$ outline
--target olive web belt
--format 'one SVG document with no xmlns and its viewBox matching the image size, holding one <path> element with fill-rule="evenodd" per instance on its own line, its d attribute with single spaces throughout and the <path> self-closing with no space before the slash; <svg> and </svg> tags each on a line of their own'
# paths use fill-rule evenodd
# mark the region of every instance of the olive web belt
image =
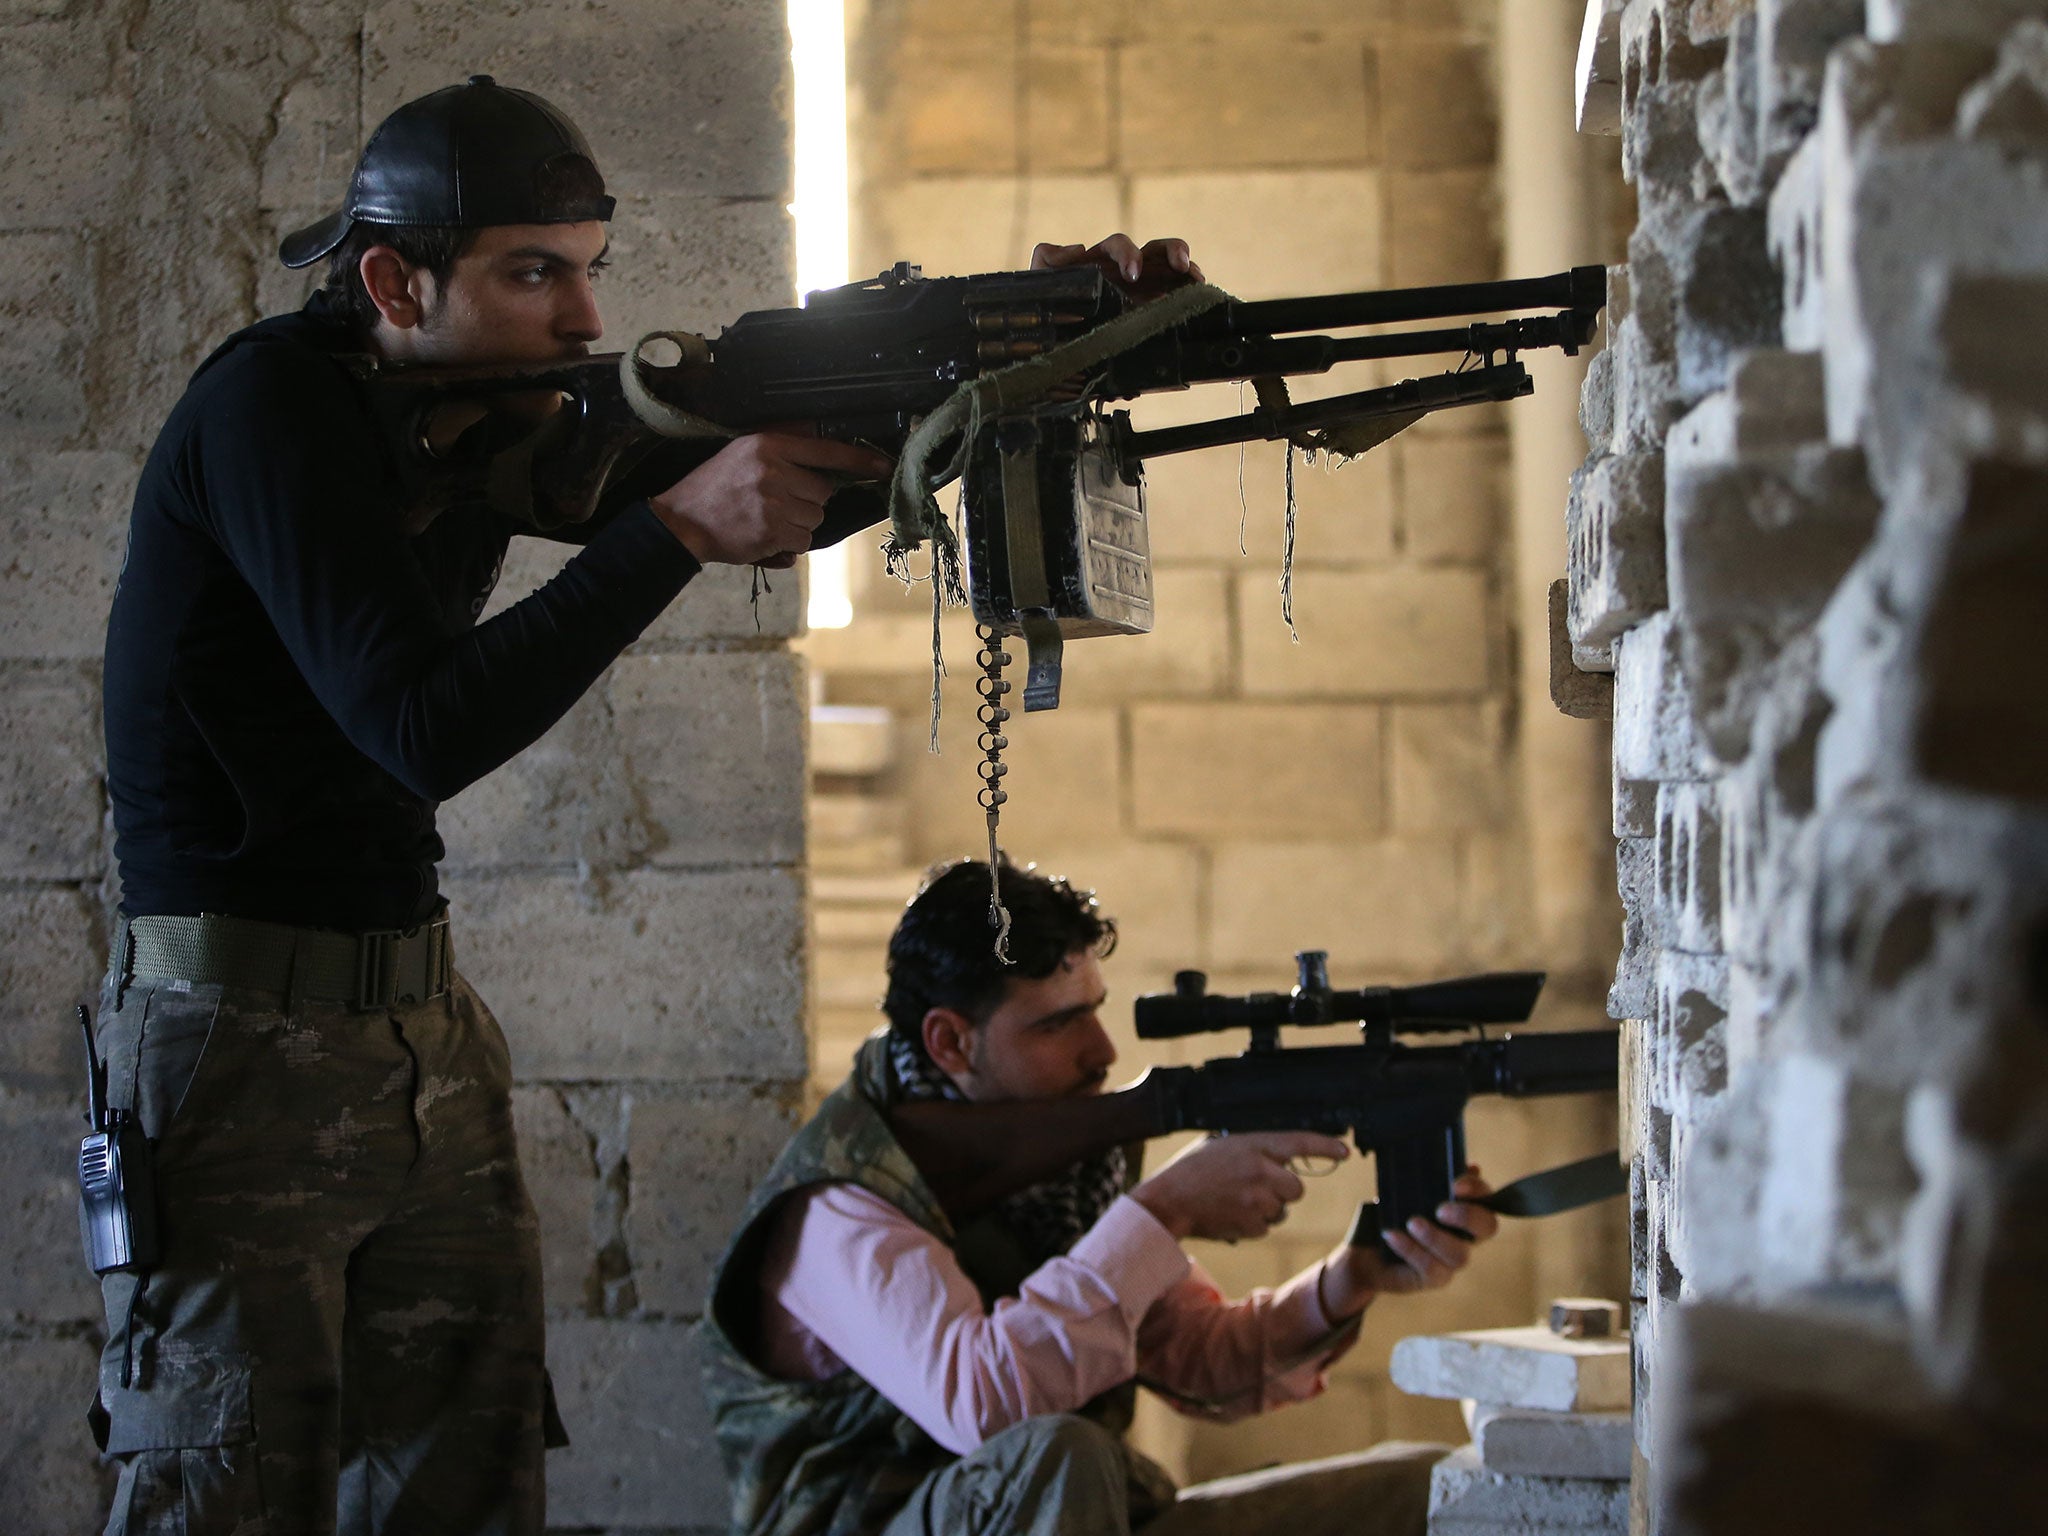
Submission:
<svg viewBox="0 0 2048 1536">
<path fill-rule="evenodd" d="M 445 994 L 452 986 L 453 970 L 449 919 L 445 913 L 413 929 L 351 933 L 305 928 L 218 915 L 137 917 L 126 924 L 121 959 L 122 981 L 139 978 L 211 983 L 282 994 L 292 1001 L 339 1002 L 359 1011 L 427 1001 Z"/>
</svg>

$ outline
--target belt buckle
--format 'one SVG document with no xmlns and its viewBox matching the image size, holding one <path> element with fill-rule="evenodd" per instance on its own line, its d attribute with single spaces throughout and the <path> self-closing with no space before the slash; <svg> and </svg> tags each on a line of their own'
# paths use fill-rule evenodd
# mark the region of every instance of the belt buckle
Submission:
<svg viewBox="0 0 2048 1536">
<path fill-rule="evenodd" d="M 400 930 L 363 931 L 357 938 L 356 982 L 354 1004 L 355 1012 L 389 1006 L 393 998 L 393 978 L 391 974 L 391 948 L 403 936 Z"/>
<path fill-rule="evenodd" d="M 426 1002 L 446 992 L 450 984 L 449 922 L 445 914 L 411 929 L 367 931 L 358 937 L 356 1010 Z"/>
</svg>

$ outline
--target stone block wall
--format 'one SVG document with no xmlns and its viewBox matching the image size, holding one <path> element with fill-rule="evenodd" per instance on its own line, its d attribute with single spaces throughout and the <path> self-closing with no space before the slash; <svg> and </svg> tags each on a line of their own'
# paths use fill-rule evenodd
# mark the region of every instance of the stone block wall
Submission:
<svg viewBox="0 0 2048 1536">
<path fill-rule="evenodd" d="M 113 903 L 99 732 L 98 656 L 136 472 L 157 428 L 196 362 L 229 330 L 302 300 L 307 280 L 274 262 L 277 235 L 332 207 L 368 128 L 398 102 L 481 70 L 547 95 L 582 124 L 620 200 L 604 303 L 613 341 L 657 325 L 705 328 L 790 297 L 788 38 L 776 0 L 680 6 L 650 0 L 193 3 L 167 7 L 0 5 L 0 504 L 8 553 L 0 559 L 0 1178 L 8 1234 L 0 1270 L 0 1525 L 24 1532 L 96 1529 L 105 1490 L 83 1422 L 102 1325 L 75 1239 L 73 1164 L 82 1096 L 71 1003 L 94 995 Z M 544 741 L 443 809 L 459 962 L 495 1007 L 512 1042 L 526 1169 L 543 1217 L 553 1373 L 576 1446 L 550 1459 L 553 1520 L 563 1529 L 652 1532 L 723 1528 L 726 1499 L 699 1396 L 693 1332 L 707 1270 L 746 1191 L 793 1125 L 805 1072 L 804 687 L 787 641 L 801 618 L 793 579 L 752 611 L 746 578 L 706 576 Z M 548 576 L 561 550 L 518 540 L 496 601 L 509 602 Z"/>
<path fill-rule="evenodd" d="M 2034 1529 L 2048 1517 L 2038 1485 L 2047 1259 L 2038 1236 L 2048 1132 L 2048 856 L 2044 479 L 2048 249 L 2048 6 L 1875 0 L 1595 0 L 1584 68 L 1619 85 L 1623 162 L 1641 203 L 1609 340 L 1584 389 L 1589 457 L 1574 486 L 1568 634 L 1578 666 L 1614 674 L 1613 824 L 1627 925 L 1609 1004 L 1632 1044 L 1626 1148 L 1633 1163 L 1639 1529 L 1673 1533 Z"/>
<path fill-rule="evenodd" d="M 1616 931 L 1600 798 L 1553 799 L 1532 791 L 1535 743 L 1556 724 L 1581 782 L 1598 777 L 1600 727 L 1559 721 L 1526 664 L 1546 654 L 1542 588 L 1562 571 L 1563 539 L 1533 555 L 1523 541 L 1510 426 L 1525 403 L 1437 417 L 1337 471 L 1300 465 L 1292 641 L 1280 609 L 1283 453 L 1271 444 L 1161 458 L 1147 468 L 1159 624 L 1154 634 L 1071 643 L 1059 710 L 1012 719 L 1003 842 L 1013 855 L 1096 886 L 1124 932 L 1109 972 L 1122 1069 L 1242 1050 L 1227 1036 L 1142 1048 L 1129 1032 L 1129 999 L 1201 966 L 1219 992 L 1287 987 L 1295 949 L 1325 946 L 1340 986 L 1533 965 L 1553 973 L 1540 1019 L 1562 1027 L 1599 1023 Z M 1019 268 L 1035 241 L 1181 235 L 1225 289 L 1259 298 L 1502 276 L 1505 201 L 1555 196 L 1555 183 L 1503 186 L 1496 6 L 1384 0 L 960 5 L 869 0 L 850 30 L 857 275 L 910 259 L 939 274 Z M 940 756 L 925 751 L 931 654 L 929 587 L 900 591 L 863 547 L 854 625 L 803 639 L 830 703 L 887 709 L 897 734 L 893 768 L 874 779 L 821 779 L 816 796 L 817 1088 L 837 1082 L 858 1038 L 878 1022 L 883 943 L 924 862 L 986 850 L 975 797 L 972 626 L 949 613 Z M 1463 1439 L 1454 1407 L 1403 1397 L 1385 1376 L 1391 1341 L 1414 1330 L 1530 1322 L 1548 1294 L 1622 1286 L 1618 1212 L 1523 1225 L 1497 1243 L 1469 1284 L 1381 1308 L 1322 1400 L 1244 1425 L 1191 1427 L 1161 1409 L 1147 1445 L 1192 1478 L 1361 1445 L 1388 1434 Z M 1474 1157 L 1502 1179 L 1611 1144 L 1610 1108 L 1589 1101 L 1473 1110 Z M 1321 1182 L 1273 1240 L 1200 1254 L 1235 1293 L 1288 1276 L 1340 1237 L 1371 1181 L 1354 1167 Z M 1561 411 L 1562 462 L 1542 489 L 1544 528 L 1561 528 L 1578 373 L 1561 365 L 1538 385 Z M 1236 412 L 1239 392 L 1227 386 L 1140 404 L 1138 417 L 1159 424 Z M 1295 384 L 1297 398 L 1357 389 L 1455 361 L 1353 367 Z M 1546 254 L 1544 272 L 1606 255 L 1590 230 L 1587 249 Z M 1566 125 L 1563 177 L 1598 174 L 1580 165 Z M 1538 580 L 1534 625 L 1520 599 L 1530 569 Z M 1552 7 L 1567 44 L 1576 18 Z"/>
</svg>

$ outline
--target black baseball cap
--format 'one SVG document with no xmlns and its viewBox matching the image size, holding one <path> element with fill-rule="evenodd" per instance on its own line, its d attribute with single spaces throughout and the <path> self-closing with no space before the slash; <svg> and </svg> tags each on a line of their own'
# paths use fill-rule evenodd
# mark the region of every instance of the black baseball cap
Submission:
<svg viewBox="0 0 2048 1536">
<path fill-rule="evenodd" d="M 337 212 L 283 238 L 278 253 L 286 267 L 301 268 L 332 252 L 358 220 L 382 224 L 460 227 L 609 220 L 614 209 L 585 139 L 569 118 L 536 94 L 497 85 L 491 76 L 482 74 L 399 106 L 374 131 L 354 170 L 343 205 Z"/>
</svg>

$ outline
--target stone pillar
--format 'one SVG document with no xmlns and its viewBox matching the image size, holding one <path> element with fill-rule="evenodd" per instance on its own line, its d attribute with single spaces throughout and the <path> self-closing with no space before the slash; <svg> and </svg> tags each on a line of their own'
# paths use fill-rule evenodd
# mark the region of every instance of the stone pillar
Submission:
<svg viewBox="0 0 2048 1536">
<path fill-rule="evenodd" d="M 2036 1238 L 2048 1110 L 2040 938 L 2048 913 L 2041 664 L 2048 549 L 2040 534 L 2048 216 L 2048 21 L 2042 6 L 1780 1 L 1594 0 L 1583 85 L 1618 79 L 1624 164 L 1641 201 L 1612 342 L 1585 389 L 1590 456 L 1574 487 L 1569 639 L 1580 666 L 1614 672 L 1614 823 L 1628 927 L 1609 1005 L 1631 1038 L 1639 1484 L 1638 1524 L 1667 1533 L 2029 1528 L 2040 1523 L 2042 1323 L 2037 1305 L 2048 1263 Z"/>
<path fill-rule="evenodd" d="M 0 1497 L 10 1530 L 92 1529 L 106 1493 L 83 1422 L 100 1331 L 96 1294 L 77 1252 L 72 1171 L 82 1098 L 71 1002 L 92 996 L 112 904 L 98 714 L 98 656 L 134 478 L 153 435 L 197 360 L 226 332 L 302 299 L 306 280 L 274 263 L 277 235 L 333 205 L 368 127 L 399 101 L 481 70 L 548 95 L 583 126 L 620 200 L 604 304 L 614 342 L 656 325 L 706 328 L 790 297 L 787 31 L 776 0 L 700 8 L 633 0 L 528 0 L 481 10 L 434 0 L 234 6 L 201 1 L 134 12 L 35 4 L 6 6 L 0 28 L 0 488 L 10 554 L 0 560 L 0 1166 L 10 1196 L 0 1291 Z M 693 1333 L 707 1269 L 745 1192 L 792 1126 L 805 1074 L 803 676 L 786 643 L 801 619 L 794 578 L 750 610 L 746 578 L 703 577 L 542 743 L 443 809 L 459 962 L 497 1009 L 512 1043 L 525 1165 L 543 1216 L 553 1371 L 575 1447 L 550 1459 L 553 1520 L 562 1527 L 652 1531 L 723 1528 L 726 1496 L 699 1398 Z M 560 551 L 516 540 L 499 603 L 545 579 Z"/>
</svg>

